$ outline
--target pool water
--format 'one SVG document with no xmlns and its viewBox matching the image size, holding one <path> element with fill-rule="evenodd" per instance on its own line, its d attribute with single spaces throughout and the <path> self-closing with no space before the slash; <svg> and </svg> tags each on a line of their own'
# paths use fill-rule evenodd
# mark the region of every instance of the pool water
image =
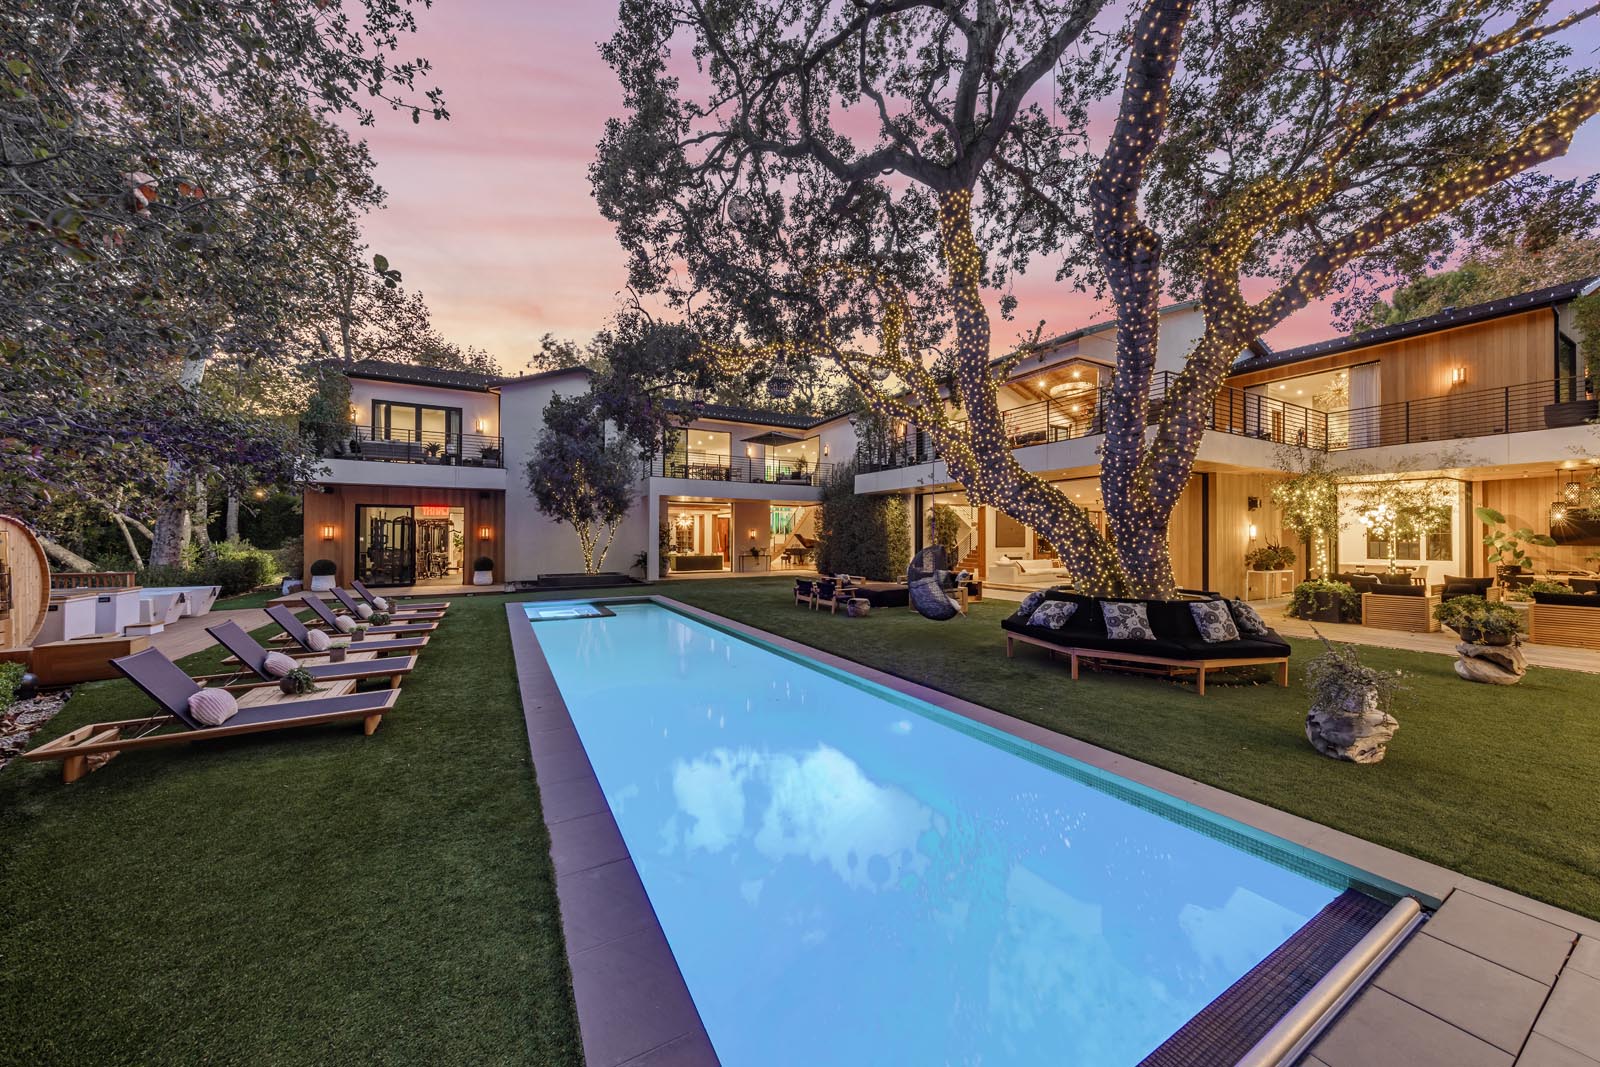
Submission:
<svg viewBox="0 0 1600 1067">
<path fill-rule="evenodd" d="M 713 1045 L 725 1065 L 1134 1065 L 1344 890 L 1339 873 L 1230 844 L 1228 833 L 1201 832 L 1179 805 L 1166 810 L 1152 793 L 1134 804 L 1095 784 L 1099 773 L 909 698 L 795 659 L 656 604 L 611 604 L 612 617 L 550 620 L 534 629 Z M 1117 778 L 1125 795 L 1140 788 Z"/>
</svg>

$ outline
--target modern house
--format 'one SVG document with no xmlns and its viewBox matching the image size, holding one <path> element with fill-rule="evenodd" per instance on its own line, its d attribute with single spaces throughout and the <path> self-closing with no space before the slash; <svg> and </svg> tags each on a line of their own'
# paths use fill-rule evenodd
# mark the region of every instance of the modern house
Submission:
<svg viewBox="0 0 1600 1067">
<path fill-rule="evenodd" d="M 1271 494 L 1286 465 L 1319 454 L 1358 480 L 1387 475 L 1434 482 L 1440 511 L 1426 535 L 1394 538 L 1364 519 L 1360 492 L 1349 493 L 1329 567 L 1390 563 L 1470 576 L 1490 573 L 1474 508 L 1487 505 L 1559 543 L 1534 552 L 1545 569 L 1586 569 L 1585 558 L 1600 550 L 1600 430 L 1588 423 L 1597 410 L 1570 304 L 1600 284 L 1588 279 L 1280 352 L 1260 345 L 1242 354 L 1221 394 L 1171 531 L 1179 585 L 1249 596 L 1282 592 L 1246 570 L 1245 553 L 1271 541 L 1295 546 Z M 582 393 L 587 372 L 572 370 L 497 380 L 399 364 L 361 364 L 350 373 L 356 434 L 305 503 L 306 556 L 334 559 L 341 575 L 381 583 L 461 580 L 461 567 L 480 555 L 495 560 L 497 580 L 521 581 L 582 568 L 573 532 L 536 511 L 522 475 L 550 396 Z M 625 570 L 641 556 L 651 578 L 796 569 L 814 535 L 820 486 L 837 464 L 857 459 L 856 492 L 907 496 L 915 547 L 929 540 L 933 508 L 943 505 L 959 524 L 960 563 L 992 582 L 1027 587 L 1061 580 L 1052 546 L 1036 533 L 993 509 L 969 504 L 923 432 L 898 424 L 883 438 L 858 443 L 854 416 L 821 419 L 706 404 L 640 476 L 640 502 L 620 530 L 606 569 Z M 1097 514 L 1103 417 L 1100 394 L 1115 364 L 1115 324 L 1103 322 L 1044 342 L 1015 365 L 1001 392 L 1007 435 L 1019 461 Z M 1159 403 L 1204 324 L 1196 303 L 1163 309 L 1155 399 Z M 1303 550 L 1287 582 L 1312 567 Z"/>
</svg>

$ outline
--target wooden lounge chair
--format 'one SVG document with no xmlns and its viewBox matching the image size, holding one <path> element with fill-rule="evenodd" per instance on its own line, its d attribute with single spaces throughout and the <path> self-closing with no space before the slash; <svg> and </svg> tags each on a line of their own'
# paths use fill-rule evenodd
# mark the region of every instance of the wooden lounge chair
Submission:
<svg viewBox="0 0 1600 1067">
<path fill-rule="evenodd" d="M 87 724 L 22 754 L 30 761 L 62 760 L 62 780 L 69 785 L 123 751 L 172 746 L 202 740 L 329 723 L 360 720 L 365 734 L 371 735 L 398 698 L 398 690 L 390 689 L 361 693 L 317 694 L 268 702 L 261 691 L 242 697 L 240 711 L 221 726 L 205 726 L 189 715 L 188 698 L 202 688 L 156 648 L 111 660 L 113 666 L 153 700 L 161 710 L 143 718 Z M 154 732 L 168 726 L 181 727 L 170 732 Z"/>
<path fill-rule="evenodd" d="M 432 632 L 437 629 L 438 621 L 430 620 L 410 623 L 370 627 L 367 632 L 369 636 L 377 634 L 386 635 L 402 635 L 413 636 Z M 310 608 L 322 625 L 333 633 L 341 633 L 335 621 L 337 615 L 327 604 L 314 594 L 306 593 L 302 599 L 306 606 Z"/>
<path fill-rule="evenodd" d="M 351 587 L 370 605 L 376 608 L 378 598 L 361 579 L 356 579 L 351 582 Z M 407 603 L 399 606 L 405 609 L 436 610 L 441 611 L 448 609 L 451 601 L 430 602 Z M 393 598 L 387 601 L 393 603 Z"/>
<path fill-rule="evenodd" d="M 389 612 L 391 620 L 399 622 L 431 620 L 435 621 L 443 619 L 445 612 L 441 610 L 428 611 L 405 608 L 394 608 Z M 359 618 L 363 607 L 372 610 L 369 605 L 364 605 L 353 597 L 344 589 L 336 587 L 330 591 L 349 614 Z"/>
<path fill-rule="evenodd" d="M 295 657 L 328 656 L 328 652 L 313 650 L 310 645 L 310 630 L 286 605 L 269 605 L 265 611 L 271 619 L 279 625 L 284 633 L 272 639 L 276 642 L 286 642 L 299 646 L 295 649 L 283 649 L 288 654 Z M 400 652 L 419 652 L 431 641 L 428 635 L 385 640 L 368 638 L 351 646 L 354 651 L 382 656 Z"/>
<path fill-rule="evenodd" d="M 388 676 L 391 688 L 397 688 L 405 676 L 415 668 L 416 656 L 382 657 L 369 656 L 361 646 L 357 644 L 355 657 L 336 663 L 305 664 L 300 667 L 318 681 L 360 681 Z M 207 628 L 207 632 L 228 650 L 257 679 L 240 685 L 227 685 L 228 690 L 278 684 L 279 679 L 269 674 L 263 666 L 270 651 L 259 644 L 235 622 L 230 621 Z M 210 682 L 240 677 L 240 671 L 226 674 L 197 676 L 195 680 Z"/>
</svg>

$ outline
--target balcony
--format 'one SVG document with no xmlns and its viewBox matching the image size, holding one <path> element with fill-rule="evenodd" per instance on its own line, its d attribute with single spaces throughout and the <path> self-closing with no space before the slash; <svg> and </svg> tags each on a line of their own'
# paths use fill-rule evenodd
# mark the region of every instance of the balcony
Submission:
<svg viewBox="0 0 1600 1067">
<path fill-rule="evenodd" d="M 357 427 L 324 458 L 392 463 L 499 468 L 503 467 L 503 438 L 496 436 L 425 431 L 393 430 L 375 435 L 371 427 Z"/>
<path fill-rule="evenodd" d="M 1332 412 L 1321 411 L 1278 400 L 1263 392 L 1224 386 L 1215 400 L 1209 431 L 1329 452 L 1543 430 L 1562 423 L 1550 421 L 1545 408 L 1559 401 L 1569 401 L 1570 416 L 1580 420 L 1596 417 L 1596 401 L 1569 400 L 1584 397 L 1584 380 L 1571 378 L 1538 381 L 1511 386 Z M 1003 413 L 1003 433 L 1013 449 L 1105 433 L 1106 410 L 1097 391 L 1067 400 L 1045 400 L 1011 409 Z M 864 445 L 858 458 L 862 473 L 896 469 L 935 462 L 941 458 L 927 432 L 912 426 L 899 436 L 874 448 Z M 1163 403 L 1177 375 L 1160 371 L 1151 382 L 1150 401 L 1153 409 Z"/>
<path fill-rule="evenodd" d="M 767 460 L 710 453 L 679 451 L 655 457 L 647 466 L 646 476 L 714 482 L 820 487 L 832 476 L 836 465 L 828 462 L 810 464 L 803 460 L 789 461 Z"/>
</svg>

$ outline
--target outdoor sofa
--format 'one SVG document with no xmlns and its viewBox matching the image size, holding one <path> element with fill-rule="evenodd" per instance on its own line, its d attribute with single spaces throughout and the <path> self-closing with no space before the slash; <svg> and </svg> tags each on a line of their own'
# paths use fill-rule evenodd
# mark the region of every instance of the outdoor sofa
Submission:
<svg viewBox="0 0 1600 1067">
<path fill-rule="evenodd" d="M 1070 658 L 1071 678 L 1078 679 L 1080 661 L 1111 663 L 1122 669 L 1167 675 L 1192 674 L 1198 695 L 1204 695 L 1207 675 L 1209 671 L 1249 665 L 1276 665 L 1279 684 L 1287 686 L 1290 645 L 1271 628 L 1265 635 L 1210 643 L 1202 637 L 1190 607 L 1202 599 L 1221 600 L 1215 596 L 1182 600 L 1135 601 L 1093 597 L 1059 590 L 1047 590 L 1043 601 L 1062 601 L 1077 604 L 1075 612 L 1061 629 L 1031 625 L 1018 611 L 1000 622 L 1006 633 L 1006 655 L 1012 658 L 1017 643 L 1031 644 Z M 1153 641 L 1109 637 L 1102 603 L 1143 603 L 1154 637 Z"/>
<path fill-rule="evenodd" d="M 1537 643 L 1600 650 L 1600 593 L 1563 593 L 1535 591 L 1528 613 L 1529 639 Z"/>
<path fill-rule="evenodd" d="M 1413 632 L 1438 632 L 1441 626 L 1432 614 L 1441 602 L 1441 595 L 1431 594 L 1424 585 L 1378 585 L 1377 591 L 1363 592 L 1361 596 L 1362 624 L 1368 627 Z"/>
</svg>

